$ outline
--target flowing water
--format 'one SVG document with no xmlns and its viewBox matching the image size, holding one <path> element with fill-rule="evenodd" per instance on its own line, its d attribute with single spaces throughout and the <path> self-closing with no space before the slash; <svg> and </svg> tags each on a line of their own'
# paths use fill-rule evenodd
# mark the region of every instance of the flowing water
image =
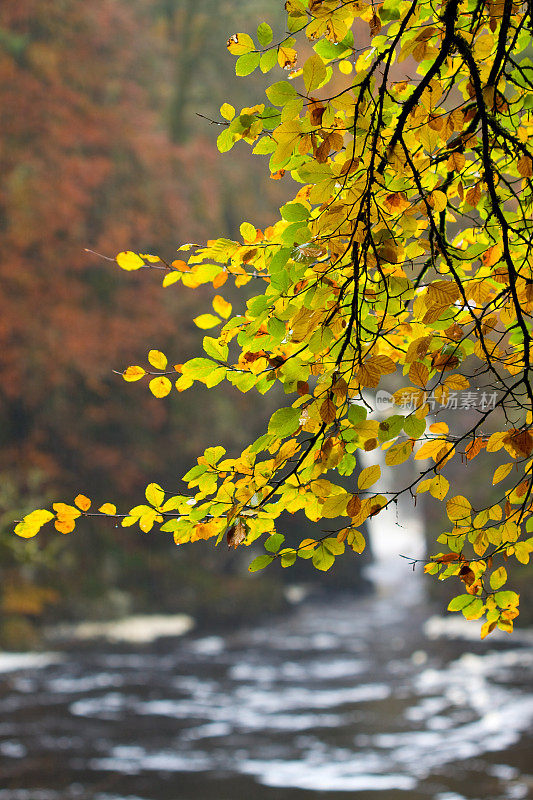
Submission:
<svg viewBox="0 0 533 800">
<path fill-rule="evenodd" d="M 399 603 L 389 598 L 350 599 L 332 596 L 329 600 L 305 605 L 270 623 L 220 636 L 187 635 L 143 650 L 107 645 L 57 656 L 0 657 L 0 800 L 239 800 L 252 797 L 258 800 L 330 800 L 350 797 L 377 800 L 510 800 L 533 797 L 532 729 L 533 698 L 528 685 L 533 673 L 533 650 L 525 637 L 479 643 L 438 636 L 441 625 L 436 618 L 426 623 L 419 604 Z"/>
</svg>

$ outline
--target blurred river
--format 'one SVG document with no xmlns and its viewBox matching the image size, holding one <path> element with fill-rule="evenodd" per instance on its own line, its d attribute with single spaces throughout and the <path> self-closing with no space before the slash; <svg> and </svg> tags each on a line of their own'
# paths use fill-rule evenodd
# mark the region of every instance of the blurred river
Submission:
<svg viewBox="0 0 533 800">
<path fill-rule="evenodd" d="M 342 800 L 348 797 L 366 800 L 509 800 L 532 797 L 533 649 L 528 635 L 468 642 L 450 634 L 440 618 L 426 619 L 415 592 L 403 603 L 391 597 L 355 599 L 338 596 L 301 605 L 285 616 L 250 629 L 210 636 L 191 633 L 146 647 L 97 645 L 58 655 L 0 656 L 0 800 Z M 405 586 L 415 579 L 405 562 Z"/>
</svg>

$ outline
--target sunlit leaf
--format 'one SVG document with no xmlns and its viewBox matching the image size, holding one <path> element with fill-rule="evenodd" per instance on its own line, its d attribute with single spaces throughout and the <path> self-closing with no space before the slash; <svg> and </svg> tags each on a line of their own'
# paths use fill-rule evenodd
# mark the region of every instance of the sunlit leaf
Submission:
<svg viewBox="0 0 533 800">
<path fill-rule="evenodd" d="M 137 254 L 131 251 L 126 251 L 119 253 L 116 257 L 116 262 L 123 270 L 130 271 L 139 269 L 145 265 L 143 259 Z"/>
</svg>

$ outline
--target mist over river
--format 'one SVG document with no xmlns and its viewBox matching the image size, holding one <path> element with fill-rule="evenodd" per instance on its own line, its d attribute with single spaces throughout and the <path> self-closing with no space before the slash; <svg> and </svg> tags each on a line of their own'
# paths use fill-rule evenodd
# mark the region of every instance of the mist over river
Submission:
<svg viewBox="0 0 533 800">
<path fill-rule="evenodd" d="M 391 596 L 356 599 L 332 595 L 320 602 L 304 603 L 285 616 L 256 627 L 221 635 L 188 634 L 147 645 L 86 644 L 66 653 L 0 657 L 0 800 L 315 800 L 428 800 L 516 800 L 533 796 L 532 724 L 533 720 L 533 649 L 528 635 L 468 641 L 449 635 L 441 618 L 425 618 L 423 608 L 414 591 L 404 603 Z M 405 561 L 405 583 L 414 579 Z"/>
</svg>

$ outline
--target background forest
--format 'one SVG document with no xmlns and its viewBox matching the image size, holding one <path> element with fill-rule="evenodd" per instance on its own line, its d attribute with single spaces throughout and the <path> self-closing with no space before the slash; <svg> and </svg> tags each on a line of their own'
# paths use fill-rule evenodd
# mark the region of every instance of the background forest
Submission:
<svg viewBox="0 0 533 800">
<path fill-rule="evenodd" d="M 129 248 L 158 252 L 172 260 L 182 241 L 202 241 L 214 233 L 233 235 L 244 218 L 262 225 L 283 201 L 283 187 L 272 180 L 267 192 L 255 193 L 253 173 L 263 174 L 264 166 L 244 152 L 236 159 L 222 158 L 215 147 L 217 129 L 196 112 L 212 118 L 227 95 L 242 104 L 255 87 L 240 85 L 225 45 L 235 26 L 257 16 L 257 4 L 200 0 L 96 0 L 88 4 L 67 0 L 7 0 L 0 8 L 0 105 L 2 112 L 0 159 L 0 239 L 2 288 L 0 326 L 0 473 L 2 618 L 0 644 L 31 645 L 40 617 L 113 616 L 133 609 L 181 608 L 206 595 L 205 567 L 178 557 L 172 541 L 153 541 L 100 523 L 69 542 L 56 535 L 40 543 L 14 541 L 11 524 L 37 502 L 41 504 L 54 495 L 76 492 L 81 484 L 102 498 L 119 497 L 129 502 L 145 484 L 148 472 L 162 482 L 183 473 L 208 437 L 236 447 L 259 425 L 247 395 L 225 392 L 213 398 L 197 391 L 164 403 L 124 382 L 112 372 L 145 357 L 146 344 L 171 352 L 177 362 L 187 357 L 198 344 L 200 331 L 191 322 L 196 307 L 209 301 L 207 294 L 162 289 L 149 275 L 129 279 L 86 248 L 110 256 Z M 247 590 L 230 576 L 219 575 L 208 582 L 211 599 Z M 186 590 L 180 576 L 188 574 Z"/>
</svg>

